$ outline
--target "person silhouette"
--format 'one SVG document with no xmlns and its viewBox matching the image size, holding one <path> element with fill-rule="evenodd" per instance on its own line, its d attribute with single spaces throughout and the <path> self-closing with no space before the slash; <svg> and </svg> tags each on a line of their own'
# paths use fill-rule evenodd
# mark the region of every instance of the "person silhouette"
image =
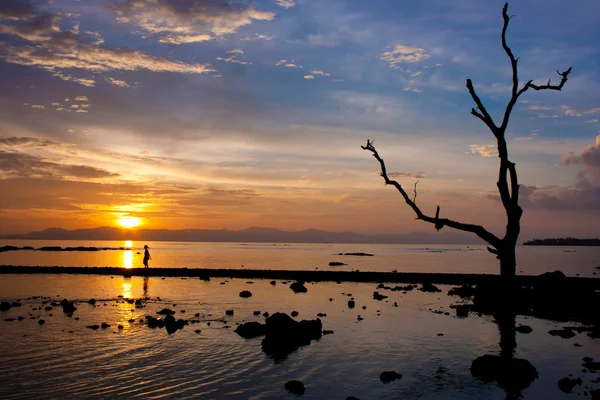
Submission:
<svg viewBox="0 0 600 400">
<path fill-rule="evenodd" d="M 148 265 L 148 261 L 152 259 L 148 250 L 150 248 L 146 245 L 144 245 L 145 252 L 144 253 L 143 263 L 145 268 L 149 268 Z"/>
</svg>

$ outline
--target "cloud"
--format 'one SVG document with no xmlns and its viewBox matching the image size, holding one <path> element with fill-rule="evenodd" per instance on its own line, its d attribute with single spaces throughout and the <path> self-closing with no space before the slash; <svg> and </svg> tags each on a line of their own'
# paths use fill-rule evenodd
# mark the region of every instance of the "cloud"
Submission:
<svg viewBox="0 0 600 400">
<path fill-rule="evenodd" d="M 46 139 L 37 138 L 31 137 L 10 137 L 6 138 L 0 138 L 0 147 L 11 147 L 36 148 L 40 148 L 56 146 L 60 146 L 59 143 Z"/>
<path fill-rule="evenodd" d="M 245 65 L 251 64 L 252 63 L 246 61 L 240 60 L 237 57 L 244 54 L 244 51 L 240 49 L 234 49 L 226 52 L 228 56 L 224 57 L 217 57 L 217 60 L 240 64 Z"/>
<path fill-rule="evenodd" d="M 119 22 L 135 24 L 144 30 L 147 35 L 155 35 L 159 37 L 159 42 L 174 44 L 195 43 L 211 40 L 217 37 L 234 33 L 241 27 L 251 24 L 256 20 L 273 21 L 275 13 L 256 10 L 246 3 L 220 0 L 127 0 L 114 4 L 110 7 Z"/>
<path fill-rule="evenodd" d="M 104 79 L 106 80 L 105 81 L 113 85 L 121 87 L 130 88 L 135 87 L 129 83 L 125 81 L 109 77 L 108 77 Z"/>
<path fill-rule="evenodd" d="M 314 79 L 314 76 L 312 75 L 305 75 L 304 78 L 305 79 L 309 80 Z"/>
<path fill-rule="evenodd" d="M 330 74 L 319 70 L 312 70 L 311 73 L 313 75 L 318 76 L 316 75 L 323 76 L 330 76 Z"/>
<path fill-rule="evenodd" d="M 399 68 L 397 64 L 406 63 L 415 63 L 427 59 L 431 57 L 423 48 L 412 47 L 399 44 L 396 44 L 392 51 L 385 52 L 381 55 L 380 60 L 387 61 L 392 68 Z"/>
<path fill-rule="evenodd" d="M 243 41 L 262 40 L 272 40 L 273 38 L 274 37 L 262 34 L 255 34 L 254 36 L 241 39 L 239 40 Z"/>
<path fill-rule="evenodd" d="M 104 72 L 116 70 L 134 71 L 143 69 L 155 72 L 167 72 L 200 74 L 215 71 L 207 64 L 190 64 L 178 61 L 173 61 L 150 55 L 138 50 L 101 47 L 99 44 L 84 41 L 81 36 L 71 31 L 60 31 L 59 24 L 60 19 L 57 15 L 45 14 L 17 24 L 7 25 L 0 25 L 0 33 L 21 37 L 34 45 L 10 46 L 0 53 L 0 58 L 9 63 L 36 67 L 50 71 L 56 77 L 63 80 L 76 82 L 86 86 L 93 86 L 94 81 L 90 79 L 76 78 L 63 73 L 60 69 L 76 69 L 95 72 Z"/>
<path fill-rule="evenodd" d="M 527 109 L 532 110 L 539 111 L 546 110 L 550 110 L 551 108 L 549 107 L 537 105 L 532 105 L 528 107 L 527 108 Z"/>
<path fill-rule="evenodd" d="M 470 151 L 465 154 L 477 154 L 483 157 L 492 157 L 497 155 L 498 153 L 495 145 L 488 144 L 484 145 L 471 144 L 469 147 L 470 147 Z"/>
<path fill-rule="evenodd" d="M 0 20 L 14 20 L 29 19 L 35 16 L 34 8 L 29 0 L 2 0 L 0 3 Z"/>
<path fill-rule="evenodd" d="M 74 100 L 77 101 L 89 101 L 87 97 L 88 96 L 76 96 Z"/>
<path fill-rule="evenodd" d="M 288 9 L 286 8 L 291 8 L 295 6 L 295 0 L 274 0 L 274 3 L 279 6 Z"/>
<path fill-rule="evenodd" d="M 51 177 L 61 179 L 67 177 L 89 179 L 117 177 L 120 175 L 106 170 L 84 165 L 69 165 L 43 159 L 43 158 L 19 152 L 8 152 L 0 149 L 0 173 L 9 178 L 30 178 Z"/>
</svg>

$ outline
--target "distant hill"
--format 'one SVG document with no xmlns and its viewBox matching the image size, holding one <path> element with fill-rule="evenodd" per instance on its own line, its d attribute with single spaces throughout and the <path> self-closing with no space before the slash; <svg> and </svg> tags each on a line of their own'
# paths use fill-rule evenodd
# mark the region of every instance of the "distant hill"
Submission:
<svg viewBox="0 0 600 400">
<path fill-rule="evenodd" d="M 523 245 L 529 245 L 552 246 L 600 246 L 600 238 L 580 239 L 568 237 L 568 238 L 537 239 L 529 241 L 523 243 Z"/>
<path fill-rule="evenodd" d="M 218 230 L 194 229 L 175 230 L 159 229 L 142 229 L 132 230 L 109 227 L 97 227 L 99 228 L 68 230 L 60 228 L 50 228 L 45 230 L 23 234 L 1 235 L 0 239 L 55 240 L 125 240 L 148 241 L 182 241 L 205 242 L 255 242 L 278 243 L 350 243 L 373 244 L 377 243 L 386 244 L 484 244 L 478 238 L 473 235 L 446 233 L 441 234 L 435 233 L 431 234 L 425 233 L 395 234 L 369 236 L 350 232 L 330 232 L 317 229 L 310 229 L 293 232 L 273 228 L 253 227 L 241 230 L 230 230 L 226 229 Z"/>
</svg>

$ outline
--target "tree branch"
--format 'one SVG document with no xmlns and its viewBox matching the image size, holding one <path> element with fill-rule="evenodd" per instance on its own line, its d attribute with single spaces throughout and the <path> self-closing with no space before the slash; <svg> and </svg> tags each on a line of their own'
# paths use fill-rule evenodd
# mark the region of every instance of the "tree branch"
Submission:
<svg viewBox="0 0 600 400">
<path fill-rule="evenodd" d="M 492 132 L 496 132 L 497 128 L 493 121 L 491 117 L 483 105 L 480 99 L 475 92 L 471 79 L 467 79 L 466 87 L 467 87 L 470 94 L 477 106 L 477 108 L 481 113 L 474 109 L 471 110 L 471 114 L 477 117 L 483 121 L 488 127 Z"/>
<path fill-rule="evenodd" d="M 416 204 L 417 190 L 416 192 L 417 185 L 419 182 L 419 180 L 417 180 L 414 185 L 414 190 L 413 188 L 414 196 L 412 201 Z"/>
<path fill-rule="evenodd" d="M 439 218 L 439 205 L 438 207 L 435 218 L 425 215 L 415 203 L 415 202 L 411 200 L 407 193 L 397 181 L 389 179 L 384 161 L 380 156 L 370 140 L 367 140 L 366 146 L 360 146 L 364 150 L 370 151 L 380 164 L 381 170 L 381 175 L 384 179 L 386 184 L 393 185 L 400 193 L 406 202 L 413 210 L 417 216 L 417 218 L 435 225 L 438 230 L 446 226 L 458 230 L 474 233 L 494 247 L 497 248 L 501 245 L 501 240 L 481 226 L 470 224 L 466 224 L 448 219 L 444 218 Z"/>
</svg>

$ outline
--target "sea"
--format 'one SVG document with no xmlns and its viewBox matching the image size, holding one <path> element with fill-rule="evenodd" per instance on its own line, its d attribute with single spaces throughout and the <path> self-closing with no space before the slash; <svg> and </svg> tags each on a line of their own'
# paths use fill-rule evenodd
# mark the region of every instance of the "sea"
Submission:
<svg viewBox="0 0 600 400">
<path fill-rule="evenodd" d="M 286 392 L 285 383 L 291 379 L 304 382 L 306 399 L 345 399 L 351 396 L 361 399 L 505 399 L 509 394 L 497 383 L 474 378 L 470 370 L 472 361 L 483 354 L 500 354 L 499 326 L 492 316 L 471 313 L 465 318 L 458 317 L 453 306 L 464 301 L 447 293 L 451 286 L 439 285 L 440 293 L 380 290 L 375 283 L 322 282 L 306 283 L 307 293 L 294 293 L 286 281 L 213 278 L 208 281 L 193 278 L 108 276 L 45 274 L 36 275 L 0 274 L 0 300 L 22 304 L 0 312 L 0 399 L 293 399 L 299 396 Z M 103 250 L 96 252 L 48 252 L 23 250 L 0 253 L 0 265 L 142 267 L 143 244 L 150 246 L 150 267 L 222 268 L 480 273 L 498 274 L 498 262 L 483 246 L 231 243 L 70 241 L 29 241 L 1 240 L 0 246 L 124 247 L 132 250 Z M 532 362 L 540 376 L 515 398 L 534 399 L 569 399 L 600 388 L 598 374 L 581 368 L 585 356 L 600 362 L 600 342 L 580 332 L 568 339 L 548 335 L 548 331 L 577 323 L 516 316 L 516 325 L 528 325 L 534 330 L 528 334 L 517 333 L 515 356 Z M 285 360 L 274 360 L 261 350 L 261 338 L 245 339 L 233 332 L 238 324 L 250 321 L 264 322 L 263 313 L 298 311 L 296 320 L 321 318 L 323 328 L 334 332 L 288 355 Z M 534 275 L 559 269 L 569 276 L 596 277 L 600 263 L 599 248 L 519 246 L 517 252 L 519 274 Z M 164 308 L 174 309 L 177 318 L 196 321 L 169 335 L 165 329 L 151 329 L 140 321 Z M 569 395 L 558 389 L 557 380 L 567 377 L 583 379 Z M 64 299 L 75 302 L 77 309 L 71 317 L 49 304 Z M 403 378 L 384 384 L 379 378 L 382 371 L 397 371 Z M 136 307 L 126 300 L 144 298 L 144 307 Z M 377 290 L 390 297 L 375 301 L 372 293 Z M 338 255 L 358 252 L 374 254 L 362 257 Z M 247 289 L 253 296 L 243 299 L 238 294 Z M 329 267 L 330 261 L 341 261 L 348 265 Z M 109 326 L 93 330 L 86 327 L 104 323 Z M 348 299 L 354 299 L 356 308 L 348 308 Z"/>
</svg>

